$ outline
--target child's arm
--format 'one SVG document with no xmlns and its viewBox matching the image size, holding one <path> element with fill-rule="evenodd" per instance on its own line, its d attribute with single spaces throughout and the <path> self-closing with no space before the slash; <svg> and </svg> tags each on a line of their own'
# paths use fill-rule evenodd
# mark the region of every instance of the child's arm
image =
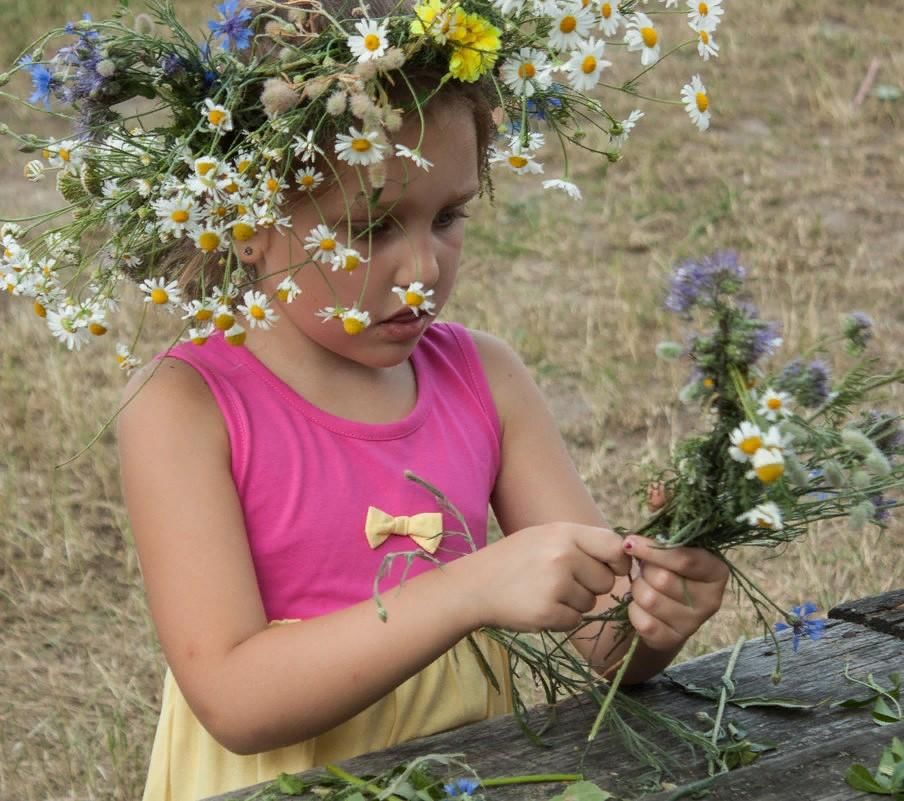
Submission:
<svg viewBox="0 0 904 801">
<path fill-rule="evenodd" d="M 175 360 L 166 360 L 146 383 L 147 371 L 136 374 L 126 391 L 126 398 L 141 389 L 120 415 L 118 428 L 125 496 L 151 610 L 164 653 L 184 696 L 203 725 L 226 747 L 238 753 L 255 753 L 291 744 L 320 734 L 352 717 L 408 679 L 473 630 L 489 624 L 510 628 L 568 630 L 615 581 L 607 562 L 626 572 L 629 562 L 618 545 L 600 536 L 600 529 L 576 524 L 536 527 L 405 582 L 400 589 L 383 595 L 389 622 L 379 621 L 372 601 L 292 625 L 268 627 L 248 547 L 240 505 L 230 471 L 230 450 L 224 423 L 207 385 L 190 366 Z"/>
<path fill-rule="evenodd" d="M 493 508 L 502 530 L 506 534 L 553 521 L 567 521 L 601 527 L 607 525 L 573 465 L 552 416 L 525 366 L 506 344 L 486 334 L 474 333 L 503 427 L 502 466 L 494 491 Z M 634 580 L 632 590 L 634 600 L 629 609 L 630 619 L 642 641 L 624 680 L 629 683 L 647 679 L 668 665 L 686 641 L 720 606 L 729 571 L 721 560 L 700 548 L 656 549 L 651 541 L 635 535 L 624 540 L 606 529 L 598 536 L 617 543 L 617 549 L 644 561 L 643 574 Z M 586 626 L 572 638 L 575 645 L 601 673 L 606 673 L 626 651 L 627 643 L 616 643 L 614 626 L 606 626 L 600 636 L 600 624 Z M 629 588 L 628 578 L 621 576 L 610 590 L 600 594 L 593 610 L 598 613 L 614 605 L 613 595 L 623 595 Z M 612 469 L 620 469 L 614 461 Z"/>
</svg>

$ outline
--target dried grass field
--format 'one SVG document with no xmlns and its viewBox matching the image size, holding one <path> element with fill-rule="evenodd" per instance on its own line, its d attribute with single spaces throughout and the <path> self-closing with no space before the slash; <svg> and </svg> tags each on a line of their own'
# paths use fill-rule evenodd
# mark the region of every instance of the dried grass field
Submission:
<svg viewBox="0 0 904 801">
<path fill-rule="evenodd" d="M 840 316 L 853 309 L 867 312 L 877 321 L 877 352 L 889 363 L 900 362 L 904 337 L 904 100 L 882 99 L 873 91 L 852 103 L 873 59 L 879 59 L 876 86 L 904 87 L 904 59 L 897 2 L 840 3 L 823 0 L 766 0 L 730 3 L 721 32 L 722 56 L 710 67 L 689 53 L 653 75 L 646 92 L 661 95 L 700 69 L 711 94 L 715 124 L 705 136 L 697 133 L 680 108 L 649 108 L 619 164 L 606 169 L 586 163 L 577 168 L 585 202 L 516 189 L 516 179 L 498 178 L 496 206 L 484 202 L 472 216 L 459 288 L 446 317 L 498 334 L 515 345 L 543 388 L 584 479 L 613 523 L 630 526 L 641 519 L 634 494 L 648 464 L 663 460 L 672 441 L 697 423 L 697 413 L 675 400 L 687 366 L 656 361 L 656 341 L 682 336 L 678 323 L 662 310 L 665 275 L 677 259 L 736 248 L 754 276 L 753 290 L 764 317 L 781 320 L 785 344 L 776 359 L 788 358 L 837 328 Z M 25 301 L 0 296 L 0 702 L 0 801 L 139 798 L 154 729 L 164 667 L 147 611 L 120 493 L 113 433 L 107 429 L 84 455 L 71 462 L 115 411 L 124 381 L 107 342 L 71 355 L 53 341 Z M 842 526 L 825 526 L 780 554 L 736 554 L 739 561 L 782 605 L 814 600 L 821 608 L 904 585 L 902 514 L 890 528 L 854 534 Z M 0 54 L 8 64 L 37 31 L 81 15 L 82 6 L 68 2 L 6 0 L 0 4 Z M 47 202 L 52 187 L 22 181 L 23 156 L 0 137 L 0 218 L 25 215 Z M 686 649 L 687 657 L 730 643 L 741 633 L 758 635 L 750 615 L 729 596 L 725 608 Z M 36 128 L 36 120 L 0 98 L 0 119 L 19 131 Z M 163 326 L 140 354 L 146 359 L 165 344 L 173 329 Z M 623 117 L 634 107 L 630 98 L 615 97 L 612 110 Z M 902 409 L 901 388 L 887 392 L 883 407 Z M 203 20 L 208 7 L 193 1 L 179 4 Z M 552 154 L 546 172 L 557 175 Z"/>
</svg>

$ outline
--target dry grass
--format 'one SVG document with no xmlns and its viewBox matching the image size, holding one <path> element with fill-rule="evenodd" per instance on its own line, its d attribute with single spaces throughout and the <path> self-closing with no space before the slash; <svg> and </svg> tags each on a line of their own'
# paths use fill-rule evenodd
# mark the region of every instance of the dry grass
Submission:
<svg viewBox="0 0 904 801">
<path fill-rule="evenodd" d="M 900 358 L 904 319 L 902 308 L 904 160 L 900 147 L 902 104 L 869 98 L 858 111 L 850 103 L 873 55 L 881 59 L 879 82 L 894 83 L 904 72 L 904 58 L 895 35 L 900 23 L 891 3 L 841 5 L 824 0 L 735 3 L 722 35 L 723 59 L 705 73 L 717 114 L 714 131 L 698 137 L 680 112 L 660 113 L 639 129 L 625 163 L 610 170 L 583 167 L 584 205 L 558 198 L 516 195 L 500 180 L 498 205 L 475 214 L 460 289 L 449 317 L 497 333 L 516 345 L 539 379 L 587 483 L 614 522 L 629 524 L 639 518 L 632 497 L 644 465 L 664 458 L 670 442 L 696 422 L 673 399 L 684 369 L 654 360 L 655 341 L 679 333 L 660 308 L 664 273 L 676 259 L 727 247 L 739 248 L 753 273 L 765 316 L 782 320 L 788 354 L 835 328 L 842 312 L 862 308 L 879 321 L 879 351 L 890 361 Z M 122 377 L 98 349 L 72 357 L 54 346 L 24 303 L 0 299 L 0 442 L 0 510 L 4 526 L 0 535 L 0 799 L 125 799 L 139 796 L 153 731 L 163 666 L 147 613 L 121 502 L 112 435 L 105 433 L 87 454 L 61 470 L 53 467 L 81 449 L 115 408 Z M 902 524 L 857 536 L 828 526 L 771 560 L 757 552 L 737 558 L 782 603 L 813 599 L 823 606 L 901 586 Z M 0 5 L 3 53 L 10 54 L 47 21 L 49 1 Z M 731 602 L 688 648 L 688 656 L 728 643 L 743 631 L 754 635 L 749 617 Z M 7 148 L 0 153 L 0 170 L 11 188 L 0 200 L 0 216 L 24 212 L 40 203 L 37 195 L 21 195 L 20 157 Z M 18 111 L 0 105 L 3 121 L 24 128 Z M 681 76 L 698 68 L 690 57 L 675 66 Z M 74 19 L 83 9 L 68 2 L 64 10 Z M 900 393 L 888 403 L 901 408 Z"/>
</svg>

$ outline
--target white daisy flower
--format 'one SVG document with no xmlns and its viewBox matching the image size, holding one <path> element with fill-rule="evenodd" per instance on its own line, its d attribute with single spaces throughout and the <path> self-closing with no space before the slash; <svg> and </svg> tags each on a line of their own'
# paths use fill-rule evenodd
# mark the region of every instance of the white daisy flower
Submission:
<svg viewBox="0 0 904 801">
<path fill-rule="evenodd" d="M 348 134 L 338 134 L 336 138 L 335 149 L 338 158 L 354 166 L 359 165 L 365 166 L 379 162 L 383 159 L 383 151 L 386 146 L 379 142 L 379 133 L 375 131 L 361 132 L 354 127 L 350 127 Z"/>
<path fill-rule="evenodd" d="M 87 329 L 87 319 L 81 309 L 71 304 L 63 304 L 56 310 L 47 310 L 46 322 L 52 335 L 66 346 L 70 350 L 78 351 L 90 336 Z"/>
<path fill-rule="evenodd" d="M 644 67 L 658 62 L 660 55 L 660 37 L 652 22 L 648 16 L 640 12 L 636 12 L 628 22 L 624 39 L 629 51 L 641 50 L 641 63 Z"/>
<path fill-rule="evenodd" d="M 278 205 L 284 203 L 284 193 L 289 187 L 288 183 L 271 169 L 266 172 L 261 178 L 259 186 L 259 193 L 273 203 Z"/>
<path fill-rule="evenodd" d="M 736 518 L 737 522 L 746 522 L 752 527 L 769 529 L 774 530 L 782 530 L 783 524 L 781 511 L 777 505 L 773 501 L 768 501 L 760 504 L 740 515 Z"/>
<path fill-rule="evenodd" d="M 736 462 L 749 462 L 755 453 L 763 446 L 763 433 L 757 425 L 748 421 L 744 421 L 730 433 L 730 443 L 729 454 Z"/>
<path fill-rule="evenodd" d="M 200 299 L 195 299 L 182 306 L 185 313 L 181 319 L 185 320 L 190 319 L 200 323 L 206 323 L 212 320 L 216 307 L 216 301 L 211 298 L 202 298 Z"/>
<path fill-rule="evenodd" d="M 543 189 L 558 189 L 565 192 L 570 197 L 575 200 L 582 200 L 582 195 L 578 186 L 571 182 L 559 179 L 550 179 L 543 181 Z"/>
<path fill-rule="evenodd" d="M 44 179 L 45 175 L 45 167 L 43 162 L 39 158 L 26 163 L 23 172 L 26 179 L 35 183 Z"/>
<path fill-rule="evenodd" d="M 292 228 L 292 220 L 289 216 L 281 217 L 277 216 L 277 211 L 270 202 L 262 202 L 254 204 L 253 209 L 253 216 L 258 227 L 265 228 L 273 228 L 281 233 L 283 228 Z"/>
<path fill-rule="evenodd" d="M 709 100 L 706 90 L 699 76 L 695 75 L 691 80 L 691 83 L 687 84 L 682 88 L 681 95 L 685 108 L 691 119 L 701 132 L 708 129 L 710 123 Z"/>
<path fill-rule="evenodd" d="M 546 89 L 552 84 L 552 68 L 548 61 L 546 53 L 541 50 L 526 47 L 520 49 L 517 54 L 509 58 L 502 64 L 500 72 L 503 82 L 516 93 L 525 97 L 531 97 L 537 89 Z"/>
<path fill-rule="evenodd" d="M 348 46 L 360 64 L 365 62 L 380 58 L 384 55 L 387 47 L 389 46 L 387 24 L 385 20 L 379 23 L 369 19 L 363 19 L 356 23 L 355 27 L 359 35 L 349 37 Z"/>
<path fill-rule="evenodd" d="M 220 173 L 222 168 L 218 158 L 211 156 L 204 156 L 196 158 L 192 158 L 189 156 L 184 159 L 192 168 L 193 174 L 200 177 L 205 177 L 216 178 Z"/>
<path fill-rule="evenodd" d="M 644 112 L 638 109 L 634 109 L 627 118 L 621 121 L 609 131 L 610 143 L 615 149 L 620 150 L 625 144 L 637 122 L 644 116 Z"/>
<path fill-rule="evenodd" d="M 211 296 L 212 302 L 217 305 L 228 304 L 239 295 L 239 288 L 230 282 L 224 286 L 217 286 L 212 289 Z"/>
<path fill-rule="evenodd" d="M 539 132 L 528 132 L 526 145 L 522 139 L 522 134 L 519 132 L 508 137 L 508 140 L 510 148 L 519 143 L 529 151 L 533 152 L 542 148 L 545 144 L 545 137 L 543 133 Z"/>
<path fill-rule="evenodd" d="M 216 183 L 216 189 L 225 196 L 230 202 L 238 200 L 249 193 L 250 188 L 250 184 L 247 178 L 240 174 L 235 172 L 226 172 Z"/>
<path fill-rule="evenodd" d="M 211 253 L 221 250 L 225 250 L 228 245 L 224 230 L 215 226 L 202 224 L 191 230 L 190 234 L 197 248 L 206 253 Z"/>
<path fill-rule="evenodd" d="M 229 303 L 219 303 L 214 311 L 213 324 L 216 329 L 224 332 L 230 330 L 235 324 L 235 316 L 232 308 Z"/>
<path fill-rule="evenodd" d="M 552 16 L 552 25 L 549 35 L 549 43 L 554 49 L 562 51 L 571 49 L 580 45 L 589 32 L 593 22 L 593 17 L 589 9 L 585 8 L 578 2 L 568 2 L 560 4 L 558 11 Z"/>
<path fill-rule="evenodd" d="M 312 191 L 321 185 L 324 179 L 323 174 L 311 167 L 306 167 L 297 171 L 295 175 L 295 180 L 299 189 L 304 192 Z"/>
<path fill-rule="evenodd" d="M 751 461 L 752 468 L 745 476 L 750 479 L 756 478 L 765 484 L 773 483 L 784 474 L 784 459 L 781 452 L 770 448 L 760 448 L 754 455 Z"/>
<path fill-rule="evenodd" d="M 255 162 L 255 154 L 250 151 L 242 151 L 233 160 L 235 171 L 242 175 L 251 172 Z"/>
<path fill-rule="evenodd" d="M 490 163 L 503 163 L 514 172 L 519 175 L 530 174 L 539 174 L 543 172 L 543 164 L 534 160 L 534 154 L 519 142 L 514 142 L 507 151 L 501 152 L 494 148 L 491 153 Z"/>
<path fill-rule="evenodd" d="M 116 360 L 120 368 L 128 373 L 140 366 L 141 360 L 132 353 L 130 348 L 125 343 L 117 343 L 115 348 Z"/>
<path fill-rule="evenodd" d="M 234 325 L 224 332 L 224 339 L 229 345 L 239 346 L 244 344 L 246 337 L 246 331 L 240 324 L 236 323 Z"/>
<path fill-rule="evenodd" d="M 370 313 L 354 308 L 343 311 L 340 315 L 344 330 L 348 335 L 357 335 L 371 324 Z"/>
<path fill-rule="evenodd" d="M 209 129 L 220 133 L 233 130 L 233 122 L 231 113 L 229 109 L 222 105 L 214 103 L 212 99 L 206 98 L 204 101 L 204 106 L 202 113 L 208 124 Z"/>
<path fill-rule="evenodd" d="M 82 163 L 83 159 L 83 155 L 79 148 L 80 142 L 73 140 L 65 140 L 56 144 L 48 146 L 44 153 L 50 165 L 57 168 L 64 168 L 68 170 L 76 170 Z"/>
<path fill-rule="evenodd" d="M 323 223 L 313 228 L 305 240 L 304 247 L 311 255 L 314 260 L 324 263 L 328 263 L 332 261 L 339 246 L 336 233 Z"/>
<path fill-rule="evenodd" d="M 426 290 L 422 282 L 417 281 L 411 283 L 407 288 L 396 286 L 392 288 L 392 292 L 398 296 L 402 304 L 409 307 L 416 317 L 422 312 L 430 314 L 435 307 L 435 303 L 428 299 L 434 295 L 434 289 Z"/>
<path fill-rule="evenodd" d="M 190 328 L 187 334 L 187 339 L 194 344 L 199 346 L 205 344 L 209 338 L 213 333 L 215 329 L 212 323 L 207 322 L 197 327 Z"/>
<path fill-rule="evenodd" d="M 140 196 L 144 198 L 148 198 L 153 190 L 151 182 L 148 179 L 140 178 L 138 179 L 134 179 L 133 182 Z"/>
<path fill-rule="evenodd" d="M 611 62 L 602 58 L 605 47 L 605 41 L 593 38 L 581 43 L 576 50 L 572 51 L 570 60 L 562 67 L 570 73 L 569 79 L 572 87 L 577 91 L 584 92 L 590 90 L 595 87 L 599 80 L 602 69 L 611 65 Z"/>
<path fill-rule="evenodd" d="M 601 2 L 599 8 L 599 26 L 604 35 L 610 37 L 614 37 L 617 33 L 619 28 L 624 21 L 624 17 L 619 10 L 617 2 Z"/>
<path fill-rule="evenodd" d="M 301 290 L 291 276 L 287 276 L 279 283 L 276 289 L 276 296 L 279 301 L 285 303 L 291 303 L 301 292 Z"/>
<path fill-rule="evenodd" d="M 711 33 L 717 28 L 724 10 L 721 6 L 722 0 L 687 0 L 689 24 L 694 31 L 700 31 L 705 30 Z"/>
<path fill-rule="evenodd" d="M 780 418 L 789 416 L 791 413 L 788 407 L 791 398 L 788 393 L 767 389 L 763 393 L 759 398 L 759 405 L 758 412 L 769 421 L 773 422 Z"/>
<path fill-rule="evenodd" d="M 698 32 L 698 41 L 697 50 L 698 54 L 704 61 L 708 61 L 710 57 L 718 57 L 719 48 L 713 37 L 712 33 L 702 29 Z"/>
<path fill-rule="evenodd" d="M 330 307 L 325 307 L 315 313 L 315 316 L 320 317 L 324 323 L 332 319 L 341 319 L 342 315 L 348 311 L 348 310 L 341 306 L 334 306 Z"/>
<path fill-rule="evenodd" d="M 295 136 L 293 139 L 292 151 L 294 156 L 304 162 L 313 162 L 316 156 L 323 153 L 322 149 L 315 144 L 315 132 L 312 128 L 305 136 Z"/>
<path fill-rule="evenodd" d="M 279 318 L 270 306 L 270 302 L 264 293 L 252 290 L 244 294 L 244 304 L 239 304 L 238 309 L 246 318 L 252 328 L 259 328 L 267 331 Z"/>
<path fill-rule="evenodd" d="M 788 450 L 793 440 L 792 436 L 788 434 L 784 434 L 777 425 L 771 425 L 763 437 L 763 447 L 783 453 Z"/>
<path fill-rule="evenodd" d="M 332 259 L 332 270 L 336 271 L 340 269 L 350 273 L 356 269 L 362 264 L 370 261 L 362 257 L 359 251 L 353 248 L 346 247 L 340 244 L 337 248 Z"/>
<path fill-rule="evenodd" d="M 434 166 L 432 162 L 423 157 L 419 150 L 413 150 L 401 144 L 395 144 L 395 155 L 399 158 L 407 158 L 413 161 L 419 167 L 429 172 L 430 167 Z"/>
<path fill-rule="evenodd" d="M 175 309 L 181 302 L 181 289 L 176 281 L 167 282 L 165 277 L 146 278 L 138 287 L 145 294 L 144 302 L 167 307 L 169 309 Z"/>
<path fill-rule="evenodd" d="M 200 211 L 193 197 L 187 196 L 177 196 L 166 199 L 161 199 L 153 202 L 152 206 L 157 214 L 159 228 L 175 237 L 181 237 L 191 228 L 197 225 L 200 219 Z"/>
<path fill-rule="evenodd" d="M 229 229 L 233 240 L 239 242 L 243 242 L 247 241 L 253 237 L 256 231 L 255 221 L 253 217 L 246 215 L 235 220 L 230 224 Z"/>
</svg>

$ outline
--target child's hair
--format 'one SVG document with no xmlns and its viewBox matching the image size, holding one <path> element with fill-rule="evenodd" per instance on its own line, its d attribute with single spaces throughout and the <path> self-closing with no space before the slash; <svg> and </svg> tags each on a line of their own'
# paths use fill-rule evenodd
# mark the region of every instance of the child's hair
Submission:
<svg viewBox="0 0 904 801">
<path fill-rule="evenodd" d="M 409 62 L 405 68 L 406 83 L 383 80 L 383 89 L 394 105 L 398 104 L 403 114 L 412 114 L 418 105 L 427 120 L 436 102 L 459 102 L 475 125 L 477 169 L 482 189 L 490 186 L 489 169 L 490 148 L 497 130 L 492 111 L 498 100 L 491 78 L 485 76 L 471 83 L 454 80 L 444 80 L 448 71 L 448 65 L 432 62 L 414 64 Z M 223 284 L 225 265 L 221 255 L 201 253 L 189 240 L 182 239 L 162 259 L 163 272 L 179 281 L 187 300 L 201 299 L 204 288 Z M 318 4 L 320 9 L 335 20 L 349 20 L 361 16 L 361 2 L 346 0 L 325 0 Z M 410 0 L 371 0 L 367 4 L 368 17 L 379 18 L 400 12 L 411 12 L 415 4 Z M 268 24 L 278 24 L 278 18 L 285 22 L 307 12 L 301 11 L 291 2 L 280 2 L 267 11 Z M 275 58 L 280 44 L 268 36 L 257 36 L 250 58 Z M 326 151 L 334 140 L 336 129 L 327 123 L 318 129 L 317 145 Z M 301 191 L 291 190 L 285 210 L 290 210 L 304 197 Z M 325 25 L 325 17 L 315 13 L 310 19 L 310 31 L 315 36 L 319 25 Z M 255 280 L 253 268 L 239 266 L 237 279 Z M 293 171 L 299 164 L 292 164 Z"/>
</svg>

